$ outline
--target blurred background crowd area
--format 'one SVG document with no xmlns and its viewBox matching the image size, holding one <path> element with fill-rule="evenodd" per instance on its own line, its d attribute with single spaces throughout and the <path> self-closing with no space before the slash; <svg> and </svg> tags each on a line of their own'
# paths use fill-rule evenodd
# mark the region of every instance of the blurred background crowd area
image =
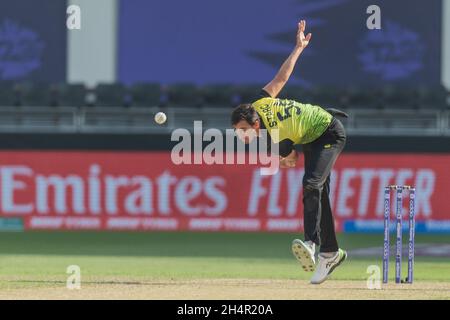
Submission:
<svg viewBox="0 0 450 320">
<path fill-rule="evenodd" d="M 254 101 L 265 84 L 249 84 L 245 85 L 223 84 L 211 84 L 200 86 L 190 83 L 182 83 L 166 85 L 155 83 L 139 83 L 128 86 L 118 83 L 101 83 L 93 87 L 88 87 L 82 83 L 67 84 L 69 83 L 49 84 L 26 82 L 17 83 L 11 82 L 0 82 L 0 106 L 7 106 L 56 107 L 60 106 L 71 107 L 179 107 L 195 108 L 216 107 L 230 108 L 242 103 L 250 103 Z M 336 86 L 316 86 L 310 89 L 306 89 L 298 85 L 287 85 L 280 94 L 280 98 L 293 99 L 303 103 L 307 103 L 325 107 L 374 109 L 408 109 L 412 110 L 421 109 L 444 110 L 450 109 L 450 93 L 442 86 L 425 86 L 410 87 L 391 85 L 386 85 L 378 88 L 351 86 L 344 88 Z"/>
<path fill-rule="evenodd" d="M 237 165 L 177 165 L 170 159 L 177 141 L 175 129 L 184 128 L 194 133 L 189 140 L 193 147 L 211 145 L 206 128 L 230 129 L 230 112 L 237 104 L 254 102 L 265 84 L 271 81 L 294 47 L 298 20 L 305 19 L 313 40 L 302 54 L 290 79 L 279 97 L 329 108 L 343 109 L 350 115 L 344 122 L 348 137 L 345 149 L 333 172 L 331 192 L 338 231 L 383 233 L 382 189 L 386 184 L 413 185 L 418 189 L 417 231 L 450 233 L 450 221 L 446 193 L 448 189 L 450 149 L 450 0 L 377 0 L 381 29 L 370 29 L 368 25 L 372 0 L 190 0 L 58 0 L 16 0 L 0 2 L 0 139 L 1 159 L 0 230 L 70 229 L 109 230 L 170 230 L 299 231 L 303 203 L 287 200 L 300 198 L 301 188 L 292 188 L 292 177 L 301 182 L 302 167 L 281 171 L 269 179 L 260 178 L 258 168 Z M 82 193 L 48 192 L 40 178 L 56 179 L 61 190 L 73 182 L 89 185 L 97 177 L 117 177 L 117 187 L 104 191 Z M 214 137 L 214 147 L 237 138 L 231 130 Z M 160 111 L 167 113 L 167 120 L 162 126 L 156 123 L 153 116 Z M 117 213 L 111 214 L 108 208 L 116 208 L 116 201 L 108 198 L 118 186 Z M 195 121 L 202 121 L 202 132 L 193 129 Z M 106 209 L 94 207 L 99 197 Z M 134 181 L 142 181 L 142 188 L 134 189 Z M 48 211 L 40 210 L 49 203 Z M 66 23 L 78 18 L 78 23 Z"/>
<path fill-rule="evenodd" d="M 287 86 L 281 92 L 280 97 L 320 106 L 344 109 L 350 116 L 345 124 L 350 135 L 395 136 L 450 136 L 450 1 L 395 0 L 378 2 L 380 30 L 368 28 L 373 2 L 366 0 L 260 0 L 212 2 L 208 0 L 183 1 L 177 0 L 95 0 L 40 1 L 17 0 L 0 4 L 0 134 L 16 132 L 142 134 L 167 133 L 178 127 L 192 129 L 194 120 L 202 120 L 205 127 L 228 129 L 230 109 L 241 103 L 251 103 L 257 98 L 262 87 L 272 79 L 294 46 L 297 24 L 300 19 L 307 20 L 307 32 L 313 32 L 313 40 L 301 56 Z M 168 122 L 161 127 L 153 122 L 153 115 L 163 109 L 168 115 Z"/>
</svg>

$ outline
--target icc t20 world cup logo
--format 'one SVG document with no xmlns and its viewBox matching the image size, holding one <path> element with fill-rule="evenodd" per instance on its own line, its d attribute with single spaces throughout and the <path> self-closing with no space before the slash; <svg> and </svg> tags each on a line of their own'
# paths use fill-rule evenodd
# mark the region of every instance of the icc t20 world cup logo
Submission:
<svg viewBox="0 0 450 320">
<path fill-rule="evenodd" d="M 9 80 L 22 78 L 28 75 L 33 71 L 37 69 L 41 66 L 41 58 L 44 47 L 44 43 L 40 39 L 38 34 L 32 30 L 21 26 L 17 23 L 8 19 L 0 23 L 0 80 Z"/>
<path fill-rule="evenodd" d="M 360 43 L 361 52 L 358 57 L 359 60 L 366 72 L 378 75 L 381 79 L 389 81 L 403 79 L 408 77 L 415 72 L 423 69 L 423 57 L 425 52 L 425 48 L 420 38 L 419 34 L 402 26 L 395 22 L 391 21 L 387 21 L 386 26 L 381 30 L 374 30 L 368 31 L 366 36 Z"/>
</svg>

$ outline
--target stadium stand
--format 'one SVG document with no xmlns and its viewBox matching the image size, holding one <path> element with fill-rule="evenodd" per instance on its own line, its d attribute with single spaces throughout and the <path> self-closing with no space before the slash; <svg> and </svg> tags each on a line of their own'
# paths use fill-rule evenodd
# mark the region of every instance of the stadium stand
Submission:
<svg viewBox="0 0 450 320">
<path fill-rule="evenodd" d="M 95 100 L 93 103 L 94 106 L 101 107 L 126 107 L 130 105 L 131 99 L 129 93 L 124 85 L 118 83 L 110 84 L 106 84 L 102 83 L 102 84 L 97 85 L 93 92 L 95 96 Z"/>
<path fill-rule="evenodd" d="M 184 106 L 201 107 L 203 104 L 203 98 L 201 94 L 201 90 L 196 85 L 188 83 L 179 83 L 168 86 L 167 90 L 168 100 L 168 105 L 177 107 L 180 106 Z"/>
<path fill-rule="evenodd" d="M 86 102 L 87 90 L 84 84 L 81 83 L 67 84 L 64 83 L 56 85 L 57 97 L 57 106 L 81 107 L 85 106 Z"/>
<path fill-rule="evenodd" d="M 162 95 L 161 86 L 156 83 L 139 83 L 134 85 L 129 88 L 129 92 L 131 96 L 131 102 L 130 106 L 141 107 L 150 107 L 157 106 L 161 105 L 162 100 Z"/>
<path fill-rule="evenodd" d="M 192 127 L 193 120 L 202 120 L 205 127 L 215 127 L 221 129 L 229 127 L 229 110 L 240 103 L 250 102 L 256 99 L 263 85 L 249 85 L 213 84 L 198 86 L 188 83 L 165 85 L 154 83 L 140 83 L 130 86 L 119 84 L 101 84 L 94 88 L 87 89 L 83 84 L 57 84 L 0 82 L 1 131 L 28 132 L 33 130 L 51 132 L 166 132 L 178 127 Z M 387 86 L 378 89 L 358 87 L 339 88 L 327 87 L 318 87 L 307 89 L 294 85 L 288 85 L 280 94 L 280 98 L 290 98 L 305 103 L 317 104 L 326 107 L 333 107 L 345 110 L 351 116 L 345 122 L 350 134 L 383 135 L 387 134 L 400 135 L 450 135 L 450 94 L 442 87 L 423 86 L 412 89 L 407 87 Z M 163 107 L 168 116 L 169 121 L 163 126 L 154 125 L 152 120 L 153 114 Z"/>
<path fill-rule="evenodd" d="M 0 85 L 0 106 L 18 106 L 20 105 L 20 101 L 19 86 L 11 82 L 1 82 Z"/>
</svg>

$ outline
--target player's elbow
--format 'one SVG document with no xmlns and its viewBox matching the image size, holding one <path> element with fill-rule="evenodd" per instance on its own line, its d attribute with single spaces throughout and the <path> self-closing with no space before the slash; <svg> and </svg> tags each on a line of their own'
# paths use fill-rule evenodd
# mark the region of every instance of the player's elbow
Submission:
<svg viewBox="0 0 450 320">
<path fill-rule="evenodd" d="M 282 73 L 278 75 L 277 76 L 275 79 L 277 83 L 277 84 L 282 85 L 284 85 L 287 81 L 288 83 L 289 77 L 287 74 Z"/>
</svg>

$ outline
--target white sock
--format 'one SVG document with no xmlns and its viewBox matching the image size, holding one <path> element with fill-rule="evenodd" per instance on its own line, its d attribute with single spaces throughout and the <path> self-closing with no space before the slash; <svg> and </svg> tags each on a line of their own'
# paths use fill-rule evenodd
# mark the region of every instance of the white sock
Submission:
<svg viewBox="0 0 450 320">
<path fill-rule="evenodd" d="M 315 251 L 315 243 L 312 241 L 306 241 L 305 244 L 309 246 L 313 251 L 314 253 Z"/>
<path fill-rule="evenodd" d="M 308 246 L 312 247 L 316 244 L 312 241 L 305 241 L 305 242 Z"/>
</svg>

